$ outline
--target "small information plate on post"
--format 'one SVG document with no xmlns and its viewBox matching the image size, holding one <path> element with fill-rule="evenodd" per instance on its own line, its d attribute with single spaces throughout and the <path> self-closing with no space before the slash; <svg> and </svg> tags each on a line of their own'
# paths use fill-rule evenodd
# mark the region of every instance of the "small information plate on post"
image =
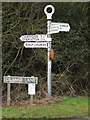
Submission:
<svg viewBox="0 0 90 120">
<path fill-rule="evenodd" d="M 35 95 L 35 84 L 33 83 L 29 83 L 28 86 L 28 94 L 31 95 Z"/>
</svg>

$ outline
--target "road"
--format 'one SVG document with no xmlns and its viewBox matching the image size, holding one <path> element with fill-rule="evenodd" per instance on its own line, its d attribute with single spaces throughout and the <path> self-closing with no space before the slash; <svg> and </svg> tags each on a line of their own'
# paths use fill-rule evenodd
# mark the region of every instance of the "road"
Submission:
<svg viewBox="0 0 90 120">
<path fill-rule="evenodd" d="M 90 117 L 86 117 L 88 118 L 73 118 L 63 119 L 66 120 L 90 120 Z"/>
<path fill-rule="evenodd" d="M 87 118 L 58 118 L 56 119 L 55 117 L 55 120 L 90 120 L 90 117 L 85 117 Z M 54 120 L 53 118 L 52 120 Z M 46 120 L 47 120 L 47 119 L 46 118 Z M 48 118 L 48 120 L 49 120 L 49 119 Z M 50 120 L 51 120 L 51 119 L 50 118 Z"/>
</svg>

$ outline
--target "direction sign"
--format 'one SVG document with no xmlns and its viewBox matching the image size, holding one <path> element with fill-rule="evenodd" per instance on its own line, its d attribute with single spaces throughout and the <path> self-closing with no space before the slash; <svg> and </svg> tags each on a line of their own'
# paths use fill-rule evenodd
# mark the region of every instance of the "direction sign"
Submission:
<svg viewBox="0 0 90 120">
<path fill-rule="evenodd" d="M 24 45 L 25 48 L 48 48 L 48 42 L 25 42 Z"/>
<path fill-rule="evenodd" d="M 48 33 L 52 34 L 55 33 L 59 33 L 61 31 L 68 32 L 70 29 L 70 27 L 68 23 L 54 23 L 52 22 L 50 26 L 50 32 Z"/>
<path fill-rule="evenodd" d="M 29 77 L 25 77 L 17 76 L 4 76 L 4 83 L 21 83 L 19 84 L 23 83 L 26 84 L 30 83 L 34 83 L 37 84 L 38 80 L 38 78 L 33 76 Z"/>
<path fill-rule="evenodd" d="M 24 35 L 20 37 L 20 40 L 23 41 L 51 41 L 51 39 L 47 39 L 47 34 L 37 34 L 35 35 Z"/>
</svg>

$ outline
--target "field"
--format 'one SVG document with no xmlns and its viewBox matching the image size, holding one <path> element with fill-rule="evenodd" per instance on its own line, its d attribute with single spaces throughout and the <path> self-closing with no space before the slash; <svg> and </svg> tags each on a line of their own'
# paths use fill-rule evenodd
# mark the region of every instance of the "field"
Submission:
<svg viewBox="0 0 90 120">
<path fill-rule="evenodd" d="M 56 103 L 50 104 L 43 105 L 45 104 L 39 105 L 31 105 L 33 106 L 28 105 L 26 108 L 26 106 L 21 107 L 17 106 L 19 107 L 3 107 L 2 110 L 2 116 L 5 118 L 71 118 L 86 117 L 88 116 L 88 98 L 86 97 L 77 97 L 79 98 L 71 97 L 64 97 L 63 99 Z"/>
</svg>

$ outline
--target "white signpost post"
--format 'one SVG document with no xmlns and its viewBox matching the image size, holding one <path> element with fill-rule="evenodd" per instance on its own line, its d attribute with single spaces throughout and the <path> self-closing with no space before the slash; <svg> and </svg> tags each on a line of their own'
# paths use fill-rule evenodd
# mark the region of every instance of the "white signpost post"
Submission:
<svg viewBox="0 0 90 120">
<path fill-rule="evenodd" d="M 51 34 L 57 33 L 61 32 L 59 31 L 69 32 L 70 28 L 69 24 L 67 23 L 59 23 L 51 22 L 52 18 L 52 14 L 53 15 L 55 10 L 53 6 L 51 5 L 47 5 L 44 9 L 44 11 L 47 17 L 47 34 L 43 34 L 29 35 L 22 35 L 20 38 L 20 40 L 25 42 L 24 44 L 25 48 L 47 48 L 47 54 L 48 66 L 47 75 L 48 91 L 48 96 L 51 96 L 51 70 L 52 62 L 50 58 L 51 45 L 52 37 L 51 39 Z M 48 12 L 48 9 L 52 10 L 50 11 L 52 12 Z"/>
<path fill-rule="evenodd" d="M 47 37 L 50 38 L 51 38 L 51 34 L 56 33 L 60 32 L 58 31 L 63 31 L 68 32 L 70 29 L 70 27 L 68 23 L 55 23 L 51 22 L 52 18 L 52 16 L 55 10 L 53 6 L 51 5 L 47 5 L 44 9 L 44 11 L 47 17 Z M 48 71 L 47 75 L 48 87 L 48 96 L 51 96 L 51 74 L 52 62 L 50 58 L 51 44 L 50 40 L 48 43 Z M 49 8 L 51 11 L 52 12 L 48 12 Z"/>
</svg>

